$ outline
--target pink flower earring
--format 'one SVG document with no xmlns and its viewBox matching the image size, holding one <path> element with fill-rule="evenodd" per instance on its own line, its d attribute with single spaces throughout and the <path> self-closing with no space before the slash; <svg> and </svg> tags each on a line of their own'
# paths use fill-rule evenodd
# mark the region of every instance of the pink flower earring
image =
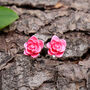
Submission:
<svg viewBox="0 0 90 90">
<path fill-rule="evenodd" d="M 62 57 L 66 48 L 66 41 L 64 39 L 60 39 L 55 35 L 54 35 L 51 40 L 51 41 L 47 43 L 47 47 L 49 50 L 48 49 L 48 54 L 54 57 L 56 56 L 57 57 Z"/>
<path fill-rule="evenodd" d="M 34 58 L 38 57 L 40 52 L 41 52 L 42 49 L 44 45 L 44 42 L 42 40 L 38 40 L 37 37 L 33 36 L 31 37 L 30 38 L 24 45 L 25 49 L 24 51 L 24 55 L 28 55 L 29 57 L 29 55 Z"/>
<path fill-rule="evenodd" d="M 55 35 L 54 35 L 51 40 L 51 41 L 46 44 L 48 45 L 46 45 L 48 49 L 48 53 L 50 56 L 57 57 L 62 57 L 66 48 L 66 41 L 64 39 L 60 39 Z M 30 39 L 24 44 L 25 50 L 24 49 L 24 54 L 29 56 L 29 55 L 34 58 L 38 57 L 39 55 L 39 54 L 43 48 L 44 44 L 45 43 L 41 40 L 38 40 L 38 38 L 34 36 L 30 37 Z"/>
</svg>

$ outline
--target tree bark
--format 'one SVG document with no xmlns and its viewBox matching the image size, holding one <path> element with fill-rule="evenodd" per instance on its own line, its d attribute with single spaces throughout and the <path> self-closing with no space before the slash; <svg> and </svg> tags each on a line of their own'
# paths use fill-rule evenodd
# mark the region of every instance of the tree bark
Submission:
<svg viewBox="0 0 90 90">
<path fill-rule="evenodd" d="M 17 12 L 18 16 L 19 14 L 19 19 L 9 26 L 4 29 L 3 32 L 0 32 L 0 90 L 90 90 L 90 38 L 90 0 L 0 0 L 0 5 L 5 6 L 12 9 Z M 67 44 L 66 50 L 62 58 L 53 58 L 47 54 L 47 52 L 46 43 L 50 41 L 50 40 L 53 35 L 57 35 L 57 36 L 66 40 Z M 43 40 L 45 45 L 38 58 L 34 59 L 33 60 L 30 56 L 26 56 L 23 54 L 24 48 L 24 43 L 33 35 L 34 35 L 40 39 Z"/>
</svg>

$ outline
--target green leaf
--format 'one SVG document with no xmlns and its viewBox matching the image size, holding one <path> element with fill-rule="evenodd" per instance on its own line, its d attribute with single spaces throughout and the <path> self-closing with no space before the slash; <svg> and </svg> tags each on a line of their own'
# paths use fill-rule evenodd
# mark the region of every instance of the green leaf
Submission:
<svg viewBox="0 0 90 90">
<path fill-rule="evenodd" d="M 15 20 L 19 18 L 17 14 L 12 10 L 8 8 L 0 6 L 0 29 L 2 29 L 7 26 L 14 22 Z"/>
</svg>

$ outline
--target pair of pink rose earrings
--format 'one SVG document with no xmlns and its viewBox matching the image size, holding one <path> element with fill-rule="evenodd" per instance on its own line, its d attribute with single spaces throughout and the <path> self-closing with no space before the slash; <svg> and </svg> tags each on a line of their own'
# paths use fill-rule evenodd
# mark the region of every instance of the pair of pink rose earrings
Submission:
<svg viewBox="0 0 90 90">
<path fill-rule="evenodd" d="M 51 56 L 62 57 L 64 52 L 66 48 L 66 41 L 63 39 L 59 39 L 59 37 L 58 37 L 55 35 L 54 35 L 51 40 L 51 41 L 46 44 L 46 45 L 48 49 L 48 54 Z M 34 36 L 30 37 L 30 39 L 24 44 L 25 50 L 24 49 L 24 54 L 29 56 L 29 55 L 34 58 L 38 57 L 39 55 L 39 54 L 43 48 L 44 46 L 44 42 L 43 41 L 38 39 L 37 37 Z"/>
</svg>

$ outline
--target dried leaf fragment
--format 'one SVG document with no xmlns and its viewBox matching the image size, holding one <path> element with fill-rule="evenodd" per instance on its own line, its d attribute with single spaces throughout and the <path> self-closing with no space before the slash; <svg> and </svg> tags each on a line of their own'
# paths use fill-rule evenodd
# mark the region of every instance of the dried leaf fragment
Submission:
<svg viewBox="0 0 90 90">
<path fill-rule="evenodd" d="M 53 7 L 56 8 L 60 8 L 64 5 L 63 4 L 59 2 Z"/>
</svg>

